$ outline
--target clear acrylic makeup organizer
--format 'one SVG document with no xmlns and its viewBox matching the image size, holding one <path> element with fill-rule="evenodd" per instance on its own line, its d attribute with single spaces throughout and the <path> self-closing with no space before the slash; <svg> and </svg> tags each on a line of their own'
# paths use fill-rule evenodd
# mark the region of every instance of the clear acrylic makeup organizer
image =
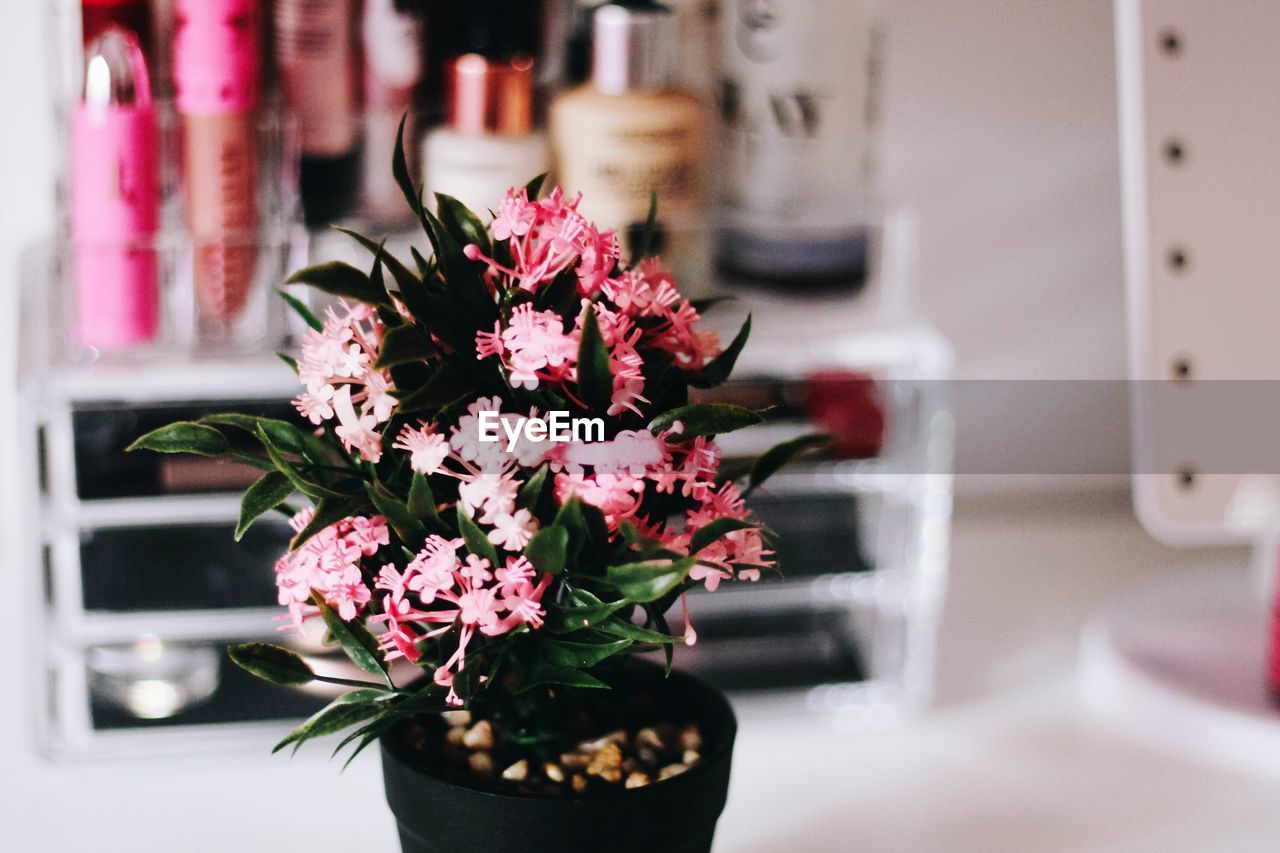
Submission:
<svg viewBox="0 0 1280 853">
<path fill-rule="evenodd" d="M 285 407 L 296 392 L 294 377 L 272 354 L 292 331 L 275 305 L 256 343 L 238 354 L 198 352 L 190 344 L 180 276 L 171 276 L 168 334 L 156 348 L 132 357 L 103 357 L 67 345 L 63 333 L 72 257 L 51 243 L 29 251 L 21 281 L 20 468 L 5 479 L 15 493 L 24 591 L 36 614 L 30 686 L 42 750 L 61 759 L 222 750 L 237 744 L 259 751 L 324 698 L 291 692 L 249 694 L 220 651 L 226 643 L 255 637 L 279 641 L 270 565 L 284 534 L 279 523 L 246 551 L 230 550 L 239 501 L 234 488 L 181 491 L 182 471 L 164 473 L 180 484 L 140 486 L 136 473 L 92 473 L 108 452 L 85 438 L 114 429 L 128 431 L 161 414 L 249 406 Z M 815 559 L 760 584 L 728 585 L 689 597 L 700 644 L 677 651 L 677 664 L 698 670 L 723 659 L 747 664 L 729 686 L 741 713 L 831 719 L 842 727 L 874 726 L 910 713 L 928 702 L 948 555 L 951 484 L 952 426 L 943 391 L 952 358 L 944 341 L 909 311 L 911 231 L 906 218 L 875 212 L 869 280 L 858 293 L 810 295 L 718 284 L 695 296 L 718 290 L 734 298 L 708 314 L 722 334 L 731 335 L 749 310 L 754 331 L 734 378 L 797 391 L 816 373 L 831 372 L 871 380 L 886 427 L 875 456 L 793 464 L 778 475 L 759 496 Z M 291 222 L 296 203 L 285 180 L 280 193 L 281 225 L 261 237 L 276 275 L 309 261 L 338 258 L 364 264 L 368 260 L 342 235 L 304 235 Z M 149 570 L 195 577 L 186 600 L 153 601 L 130 596 L 126 581 Z M 727 456 L 749 456 L 773 441 L 813 429 L 801 419 L 723 438 Z M 164 266 L 180 269 L 189 250 L 179 235 L 161 235 L 154 250 Z M 55 37 L 72 44 L 77 36 L 63 32 L 77 4 L 53 0 Z M 63 107 L 76 68 L 59 68 Z M 283 164 L 290 158 L 287 127 L 276 132 Z M 198 561 L 174 559 L 175 542 L 201 557 Z M 760 662 L 787 676 L 760 675 Z M 402 253 L 404 239 L 392 239 L 388 247 Z M 820 659 L 825 665 L 809 673 L 805 663 Z M 240 598 L 226 591 L 238 584 L 247 588 Z"/>
</svg>

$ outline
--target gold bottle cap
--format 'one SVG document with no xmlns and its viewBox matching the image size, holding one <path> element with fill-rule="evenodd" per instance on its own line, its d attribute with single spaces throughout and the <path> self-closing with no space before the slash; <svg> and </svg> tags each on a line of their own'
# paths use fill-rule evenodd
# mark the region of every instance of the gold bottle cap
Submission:
<svg viewBox="0 0 1280 853">
<path fill-rule="evenodd" d="M 460 133 L 467 135 L 482 135 L 521 136 L 531 132 L 533 125 L 533 59 L 525 54 L 501 60 L 492 60 L 475 53 L 458 57 L 449 67 L 448 108 L 449 124 Z"/>
</svg>

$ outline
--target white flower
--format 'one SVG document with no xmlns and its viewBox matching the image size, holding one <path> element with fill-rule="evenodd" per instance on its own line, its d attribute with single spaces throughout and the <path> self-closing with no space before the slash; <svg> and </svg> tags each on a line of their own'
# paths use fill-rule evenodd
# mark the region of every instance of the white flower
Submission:
<svg viewBox="0 0 1280 853">
<path fill-rule="evenodd" d="M 494 520 L 494 528 L 488 535 L 489 541 L 497 546 L 513 552 L 519 552 L 528 544 L 537 528 L 536 523 L 528 509 L 521 509 L 512 514 L 500 514 Z"/>
</svg>

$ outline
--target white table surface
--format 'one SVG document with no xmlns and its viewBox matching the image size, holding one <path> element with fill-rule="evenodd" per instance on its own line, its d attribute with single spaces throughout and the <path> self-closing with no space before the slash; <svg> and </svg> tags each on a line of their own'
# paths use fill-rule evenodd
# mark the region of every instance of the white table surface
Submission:
<svg viewBox="0 0 1280 853">
<path fill-rule="evenodd" d="M 949 596 L 941 639 L 937 701 L 921 718 L 882 732 L 839 733 L 824 725 L 765 718 L 744 708 L 729 805 L 720 823 L 716 853 L 856 851 L 1274 851 L 1280 849 L 1280 785 L 1213 771 L 1137 747 L 1085 718 L 1075 701 L 1073 671 L 1080 626 L 1099 606 L 1134 585 L 1189 566 L 1243 564 L 1243 551 L 1176 551 L 1154 544 L 1135 523 L 1123 496 L 1097 495 L 1077 499 L 961 501 L 958 505 Z M 0 688 L 0 849 L 58 851 L 395 851 L 394 828 L 382 800 L 378 763 L 372 754 L 341 775 L 322 749 L 305 749 L 293 760 L 245 751 L 193 760 L 149 759 L 127 763 L 50 765 L 33 752 L 26 718 L 32 703 L 16 689 Z M 18 666 L 14 630 L 5 623 L 0 652 L 5 673 Z"/>
</svg>

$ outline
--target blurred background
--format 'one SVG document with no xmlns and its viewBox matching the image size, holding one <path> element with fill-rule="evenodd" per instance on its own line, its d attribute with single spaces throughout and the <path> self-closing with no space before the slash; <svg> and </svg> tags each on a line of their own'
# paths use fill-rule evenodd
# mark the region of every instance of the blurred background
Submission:
<svg viewBox="0 0 1280 853">
<path fill-rule="evenodd" d="M 730 394 L 783 407 L 773 438 L 819 425 L 842 436 L 828 458 L 788 470 L 756 508 L 782 535 L 783 582 L 701 601 L 703 640 L 682 662 L 731 689 L 744 720 L 731 797 L 716 840 L 720 851 L 843 850 L 1274 850 L 1279 842 L 1280 718 L 1267 699 L 1267 570 L 1275 554 L 1269 485 L 1236 514 L 1241 466 L 1188 548 L 1158 542 L 1132 508 L 1150 479 L 1199 486 L 1202 471 L 1136 461 L 1129 414 L 1134 380 L 1168 380 L 1134 340 L 1161 339 L 1159 320 L 1129 315 L 1144 217 L 1125 216 L 1125 188 L 1152 166 L 1121 154 L 1125 111 L 1156 122 L 1140 97 L 1125 107 L 1117 69 L 1159 62 L 1170 32 L 1194 46 L 1195 3 L 1134 3 L 1128 43 L 1112 0 L 762 0 L 676 3 L 679 50 L 665 58 L 667 23 L 621 23 L 646 59 L 591 73 L 591 3 L 262 2 L 256 73 L 235 43 L 193 36 L 184 66 L 155 6 L 146 57 L 157 102 L 157 221 L 134 234 L 154 278 L 155 318 L 125 347 L 84 320 L 111 310 L 85 298 L 76 204 L 77 161 L 70 141 L 95 46 L 118 77 L 114 46 L 85 41 L 87 20 L 138 4 L 47 1 L 8 8 L 0 48 L 11 129 L 0 141 L 0 472 L 0 573 L 12 594 L 0 634 L 0 812 L 18 848 L 109 850 L 395 848 L 372 755 L 339 776 L 321 748 L 270 760 L 269 743 L 323 697 L 252 691 L 220 664 L 219 643 L 272 633 L 270 571 L 279 536 L 231 549 L 234 472 L 129 467 L 111 449 L 172 416 L 247 404 L 285 413 L 293 384 L 271 354 L 297 335 L 268 296 L 290 267 L 321 258 L 360 258 L 331 223 L 387 236 L 404 258 L 411 236 L 362 157 L 386 173 L 397 120 L 408 110 L 410 160 L 431 189 L 489 197 L 494 163 L 532 176 L 541 161 L 574 189 L 630 166 L 697 179 L 671 178 L 664 247 L 688 288 L 737 297 L 723 312 L 726 330 L 752 310 L 758 328 Z M 222 120 L 204 139 L 246 138 L 259 167 L 249 228 L 225 200 L 202 234 L 197 123 Z M 731 115 L 811 121 L 810 90 L 831 94 L 839 115 L 810 150 L 789 148 L 736 126 Z M 632 109 L 665 133 L 698 137 L 641 151 L 609 148 L 613 105 L 653 87 L 667 94 Z M 598 216 L 624 230 L 642 217 L 648 194 L 600 183 Z M 297 818 L 334 795 L 372 819 L 353 825 Z M 1280 31 L 1264 0 L 1240 0 L 1236 30 Z M 342 20 L 339 62 L 305 31 L 332 11 Z M 145 596 L 173 572 L 187 579 L 168 601 Z M 1275 378 L 1274 352 L 1258 371 L 1221 373 L 1221 378 Z M 211 5 L 187 4 L 186 28 L 205 24 Z M 195 566 L 176 557 L 195 541 L 203 556 Z M 1214 345 L 1241 354 L 1254 350 L 1229 336 Z M 1236 276 L 1231 286 L 1261 288 L 1266 277 Z M 248 251 L 252 271 L 230 283 Z M 1232 53 L 1217 40 L 1209 65 Z"/>
</svg>

